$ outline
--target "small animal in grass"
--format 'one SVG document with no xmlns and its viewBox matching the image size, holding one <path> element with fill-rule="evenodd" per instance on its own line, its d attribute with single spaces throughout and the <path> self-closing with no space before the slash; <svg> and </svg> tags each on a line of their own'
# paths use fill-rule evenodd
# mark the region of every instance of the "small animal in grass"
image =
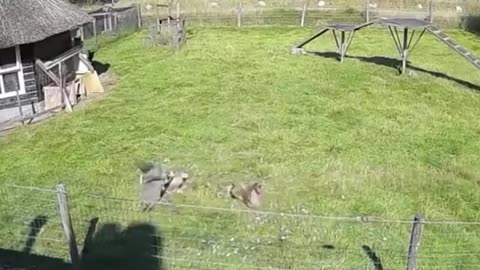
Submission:
<svg viewBox="0 0 480 270">
<path fill-rule="evenodd" d="M 232 198 L 240 201 L 244 204 L 249 208 L 255 209 L 261 207 L 261 203 L 264 194 L 263 189 L 263 184 L 256 182 L 247 186 L 242 185 L 238 191 L 239 192 L 235 191 L 235 186 L 233 183 L 228 186 L 227 191 Z"/>
<path fill-rule="evenodd" d="M 182 193 L 183 191 L 186 187 L 186 183 L 189 178 L 190 178 L 188 173 L 184 172 L 176 172 L 170 171 L 168 174 L 167 178 L 167 182 L 164 186 L 164 193 L 174 193 L 172 192 Z M 162 196 L 163 198 L 163 193 Z"/>
<path fill-rule="evenodd" d="M 139 166 L 140 172 L 141 197 L 142 207 L 143 211 L 150 210 L 152 209 L 156 202 L 160 200 L 162 195 L 165 191 L 164 190 L 165 185 L 168 181 L 168 176 L 169 172 L 164 165 L 148 162 L 150 163 L 143 164 Z"/>
</svg>

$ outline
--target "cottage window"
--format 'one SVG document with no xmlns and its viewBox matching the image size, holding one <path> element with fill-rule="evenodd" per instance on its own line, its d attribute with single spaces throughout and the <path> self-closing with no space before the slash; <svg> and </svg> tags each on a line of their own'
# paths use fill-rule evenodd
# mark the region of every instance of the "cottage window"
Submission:
<svg viewBox="0 0 480 270">
<path fill-rule="evenodd" d="M 0 98 L 8 97 L 16 95 L 17 90 L 22 95 L 25 91 L 23 81 L 23 76 L 22 67 L 21 63 L 20 50 L 18 46 L 4 49 L 0 49 Z"/>
</svg>

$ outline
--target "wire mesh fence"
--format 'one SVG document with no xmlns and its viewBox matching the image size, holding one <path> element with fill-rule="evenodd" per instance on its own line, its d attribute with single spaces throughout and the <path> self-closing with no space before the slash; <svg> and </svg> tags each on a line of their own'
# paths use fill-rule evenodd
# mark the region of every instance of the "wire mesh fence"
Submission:
<svg viewBox="0 0 480 270">
<path fill-rule="evenodd" d="M 74 242 L 81 256 L 80 263 L 83 269 L 111 269 L 249 269 L 404 269 L 410 261 L 418 269 L 474 269 L 480 267 L 480 251 L 477 246 L 480 239 L 480 222 L 454 222 L 401 219 L 396 220 L 373 217 L 358 217 L 322 216 L 310 214 L 244 210 L 238 207 L 224 208 L 196 205 L 160 203 L 150 212 L 142 212 L 138 200 L 114 198 L 89 194 L 78 194 L 66 193 L 60 189 L 46 189 L 16 186 L 1 186 L 0 191 L 1 212 L 0 247 L 65 259 L 72 257 L 71 236 L 66 222 L 71 222 Z M 67 207 L 70 217 L 66 220 L 65 209 L 61 212 L 62 207 Z M 67 195 L 68 201 L 61 201 L 62 195 Z M 413 235 L 418 236 L 418 241 L 413 241 Z"/>
<path fill-rule="evenodd" d="M 95 250 L 100 251 L 109 245 L 119 245 L 117 240 L 103 236 L 112 234 L 107 230 L 114 230 L 116 235 L 132 229 L 131 222 L 155 235 L 145 243 L 155 243 L 151 255 L 161 259 L 166 269 L 238 269 L 241 265 L 242 269 L 312 269 L 331 268 L 346 269 L 352 267 L 364 269 L 371 265 L 370 254 L 379 253 L 392 267 L 397 268 L 405 263 L 405 251 L 410 229 L 409 222 L 392 224 L 377 222 L 367 223 L 355 218 L 347 219 L 321 217 L 271 212 L 257 212 L 188 205 L 174 205 L 166 204 L 158 205 L 155 211 L 148 213 L 141 213 L 136 200 L 124 200 L 115 198 L 93 197 L 87 200 L 82 197 L 71 196 L 71 203 L 77 205 L 75 201 L 86 201 L 77 211 L 72 211 L 74 223 L 81 232 L 88 232 L 91 221 L 98 217 L 97 232 L 92 238 L 101 248 L 97 249 L 94 243 L 88 253 L 95 258 Z M 148 246 L 139 249 L 149 250 Z M 85 239 L 92 239 L 85 234 Z M 94 213 L 105 213 L 98 216 Z M 123 250 L 129 250 L 126 245 Z"/>
<path fill-rule="evenodd" d="M 90 50 L 96 50 L 98 45 L 123 35 L 135 32 L 141 27 L 141 16 L 139 7 L 136 5 L 132 5 L 127 7 L 106 7 L 100 8 L 89 13 L 89 14 L 96 19 L 92 22 L 83 25 L 82 30 L 85 43 L 85 49 Z"/>
<path fill-rule="evenodd" d="M 422 236 L 422 242 L 418 262 L 419 269 L 425 268 L 434 269 L 476 269 L 480 268 L 480 249 L 478 246 L 480 234 L 480 223 L 446 222 L 427 222 L 424 226 L 424 230 Z"/>
<path fill-rule="evenodd" d="M 1 248 L 24 252 L 25 253 L 32 253 L 57 258 L 68 259 L 68 246 L 65 245 L 60 216 L 58 213 L 57 194 L 55 189 L 47 189 L 31 187 L 11 186 L 2 186 L 0 189 L 0 219 L 2 224 L 0 227 Z"/>
<path fill-rule="evenodd" d="M 178 0 L 166 1 L 144 0 L 130 0 L 129 3 L 134 3 L 140 5 L 142 16 L 145 21 L 151 20 L 160 13 L 166 15 L 166 11 L 155 8 L 156 4 L 170 4 L 174 14 L 178 8 L 182 16 L 185 16 L 191 25 L 218 26 L 282 25 L 291 26 L 315 26 L 330 23 L 357 23 L 381 17 L 410 17 L 422 19 L 432 19 L 441 26 L 456 27 L 467 24 L 476 17 L 480 8 L 480 2 L 473 0 L 460 1 L 456 0 L 407 0 L 403 1 L 381 0 L 343 0 L 339 1 L 325 0 L 220 0 Z"/>
<path fill-rule="evenodd" d="M 156 33 L 162 31 L 151 31 L 158 28 L 159 22 L 168 18 L 181 18 L 180 22 L 186 20 L 186 26 L 235 26 L 239 27 L 248 26 L 317 26 L 336 23 L 347 23 L 358 24 L 384 17 L 406 17 L 432 21 L 441 27 L 452 28 L 459 27 L 474 32 L 480 32 L 480 2 L 476 0 L 408 0 L 402 1 L 380 0 L 343 0 L 339 1 L 325 0 L 182 0 L 159 1 L 154 0 L 128 0 L 129 6 L 105 6 L 89 13 L 95 18 L 94 22 L 85 24 L 82 28 L 85 50 L 95 51 L 99 45 L 107 43 L 119 37 L 146 28 L 146 44 L 166 43 L 156 41 L 164 37 Z M 183 41 L 184 32 L 173 38 Z M 182 29 L 186 29 L 184 23 Z"/>
</svg>

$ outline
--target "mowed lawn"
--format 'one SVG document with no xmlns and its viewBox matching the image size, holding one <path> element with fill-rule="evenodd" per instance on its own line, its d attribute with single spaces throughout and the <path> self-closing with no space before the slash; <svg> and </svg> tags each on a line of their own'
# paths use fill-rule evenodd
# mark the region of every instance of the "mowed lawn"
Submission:
<svg viewBox="0 0 480 270">
<path fill-rule="evenodd" d="M 0 177 L 2 183 L 48 187 L 62 181 L 70 192 L 77 194 L 92 193 L 124 198 L 138 198 L 138 173 L 134 163 L 139 160 L 168 160 L 168 164 L 187 168 L 193 172 L 193 189 L 177 197 L 181 203 L 229 208 L 233 204 L 218 194 L 225 183 L 264 180 L 267 196 L 263 210 L 293 212 L 301 208 L 318 215 L 345 216 L 363 215 L 406 220 L 421 212 L 428 220 L 480 220 L 480 86 L 479 71 L 427 33 L 411 56 L 411 64 L 416 67 L 411 75 L 399 76 L 389 58 L 396 57 L 395 47 L 386 29 L 370 29 L 357 32 L 349 52 L 351 56 L 342 64 L 333 59 L 316 55 L 299 56 L 287 54 L 290 47 L 311 33 L 313 29 L 275 28 L 220 29 L 192 29 L 186 46 L 178 52 L 163 49 L 143 47 L 143 32 L 101 47 L 95 59 L 108 64 L 121 79 L 108 96 L 70 114 L 65 113 L 37 126 L 21 128 L 0 140 Z M 472 35 L 454 31 L 449 33 L 465 47 L 480 55 L 479 39 Z M 330 34 L 308 46 L 311 51 L 333 51 L 334 43 Z M 408 226 L 389 240 L 403 252 L 408 244 Z M 344 244 L 359 232 L 346 229 L 344 235 L 330 235 Z M 458 240 L 476 247 L 480 234 Z M 480 259 L 467 257 L 459 262 L 479 263 Z M 435 243 L 451 243 L 451 238 L 437 239 Z M 183 223 L 201 227 L 196 220 Z M 463 233 L 464 227 L 448 228 Z M 225 232 L 225 240 L 236 236 Z"/>
</svg>

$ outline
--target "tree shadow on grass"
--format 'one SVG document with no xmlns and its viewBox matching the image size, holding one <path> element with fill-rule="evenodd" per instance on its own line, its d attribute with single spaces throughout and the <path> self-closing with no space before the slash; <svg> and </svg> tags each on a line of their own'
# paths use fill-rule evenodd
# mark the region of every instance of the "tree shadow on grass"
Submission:
<svg viewBox="0 0 480 270">
<path fill-rule="evenodd" d="M 110 269 L 115 270 L 135 270 L 139 269 L 146 270 L 164 270 L 161 258 L 163 247 L 163 241 L 161 237 L 154 226 L 144 223 L 130 225 L 124 229 L 118 224 L 114 223 L 101 224 L 100 228 L 96 228 L 98 219 L 96 218 L 91 220 L 90 225 L 85 240 L 81 256 L 81 270 L 106 270 Z"/>
<path fill-rule="evenodd" d="M 452 81 L 470 89 L 475 91 L 480 92 L 480 86 L 464 80 L 452 77 L 444 73 L 440 72 L 432 71 L 425 69 L 412 65 L 410 61 L 408 61 L 407 64 L 408 65 L 407 69 L 428 74 L 434 77 Z M 371 57 L 357 56 L 345 56 L 345 58 L 355 59 L 359 60 L 363 62 L 370 63 L 391 68 L 394 68 L 400 71 L 399 67 L 401 63 L 398 59 L 386 57 L 378 56 Z M 315 55 L 326 58 L 333 59 L 338 59 L 338 54 L 331 52 L 308 52 Z"/>
<path fill-rule="evenodd" d="M 113 223 L 102 224 L 97 230 L 98 217 L 91 220 L 84 243 L 79 268 L 81 270 L 135 270 L 139 269 L 144 270 L 164 270 L 161 258 L 163 247 L 163 242 L 161 237 L 154 226 L 146 223 L 133 224 L 123 229 L 119 224 Z M 46 224 L 47 220 L 46 216 L 39 216 L 32 221 L 29 226 L 30 230 L 23 252 L 14 250 L 0 249 L 0 269 L 9 270 L 53 270 L 68 270 L 76 268 L 71 264 L 60 259 L 30 253 L 35 242 L 42 227 Z"/>
</svg>

